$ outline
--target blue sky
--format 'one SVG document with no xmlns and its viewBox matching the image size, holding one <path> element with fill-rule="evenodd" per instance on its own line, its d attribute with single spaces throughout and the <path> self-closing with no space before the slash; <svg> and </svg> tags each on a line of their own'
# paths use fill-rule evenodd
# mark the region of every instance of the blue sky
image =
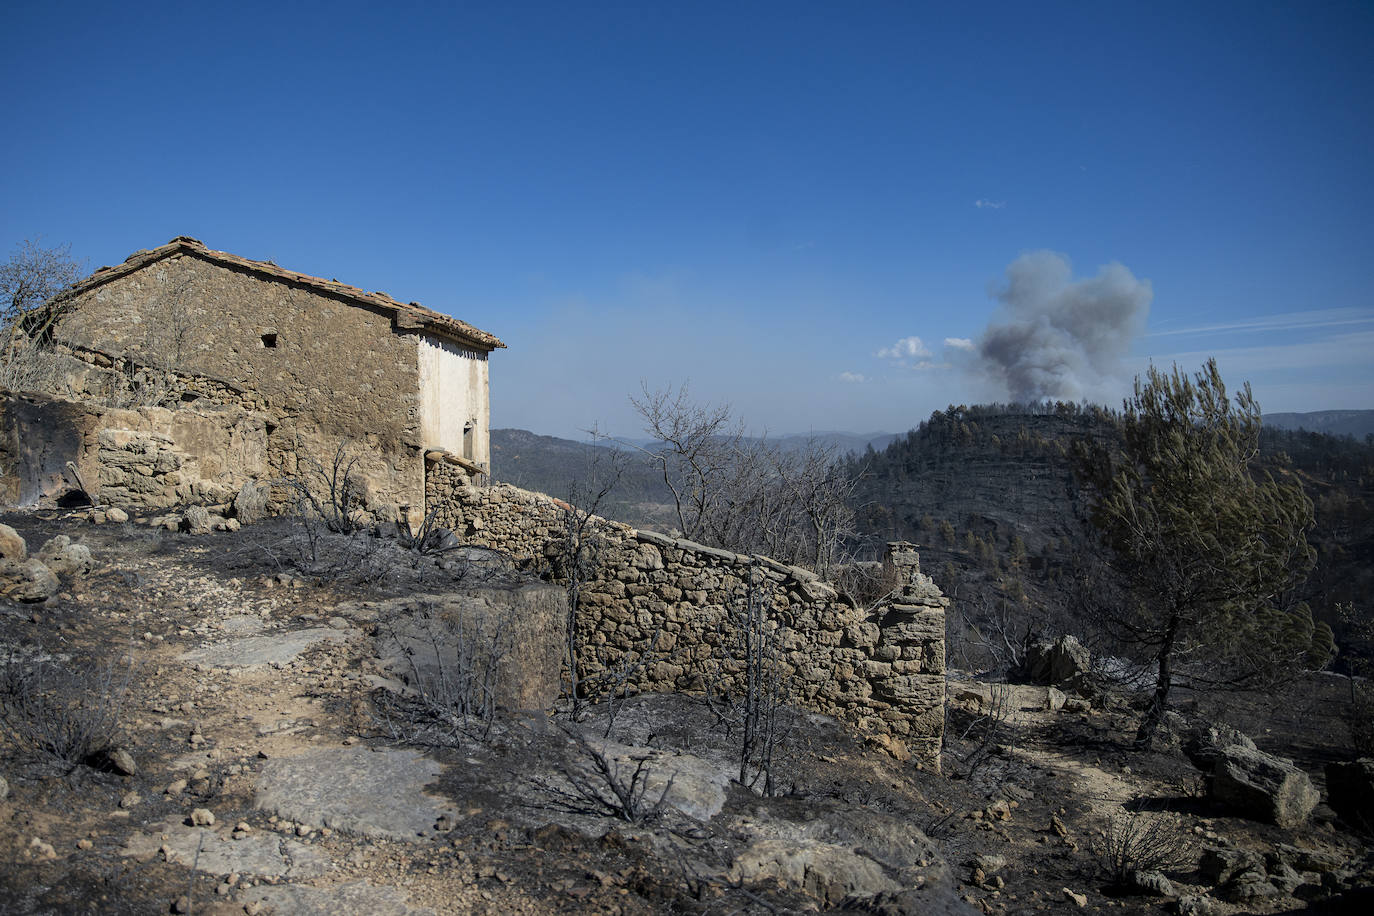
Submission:
<svg viewBox="0 0 1374 916">
<path fill-rule="evenodd" d="M 989 326 L 1025 321 L 1064 334 L 1044 303 L 1017 317 L 1006 271 L 1014 264 L 1073 265 L 1060 287 L 1074 303 L 1110 281 L 1125 289 L 1131 313 L 1073 391 L 1114 404 L 1149 360 L 1194 367 L 1213 354 L 1234 386 L 1249 378 L 1265 410 L 1374 408 L 1374 7 L 1367 3 L 654 4 L 236 4 L 168 6 L 52 3 L 9 6 L 3 73 L 9 128 L 1 156 L 0 243 L 66 242 L 94 268 L 187 233 L 214 247 L 425 303 L 500 335 L 511 347 L 493 356 L 493 423 L 571 437 L 593 424 L 631 434 L 630 391 L 688 380 L 701 399 L 731 401 L 752 424 L 774 431 L 906 429 L 945 404 L 1008 398 L 1004 380 L 979 357 Z"/>
</svg>

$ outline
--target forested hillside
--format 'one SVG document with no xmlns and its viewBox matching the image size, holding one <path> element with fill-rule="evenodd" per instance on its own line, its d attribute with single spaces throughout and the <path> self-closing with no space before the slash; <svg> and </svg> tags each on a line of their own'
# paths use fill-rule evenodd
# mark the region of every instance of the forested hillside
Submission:
<svg viewBox="0 0 1374 916">
<path fill-rule="evenodd" d="M 1110 415 L 1100 408 L 1063 404 L 959 406 L 939 412 L 884 450 L 850 458 L 850 471 L 857 476 L 856 503 L 861 538 L 870 545 L 893 539 L 913 540 L 922 546 L 923 565 L 949 593 L 963 593 L 963 615 L 978 625 L 973 639 L 986 639 L 989 621 L 1022 626 L 1044 618 L 1064 624 L 1094 599 L 1079 587 L 1093 551 L 1094 534 L 1086 519 L 1086 496 L 1076 483 L 1070 449 L 1074 438 L 1112 436 Z M 1301 596 L 1341 635 L 1337 606 L 1352 604 L 1357 614 L 1369 614 L 1367 597 L 1374 582 L 1374 446 L 1349 437 L 1265 429 L 1261 437 L 1261 472 L 1298 478 L 1315 507 L 1316 525 L 1308 537 L 1318 550 L 1318 562 Z"/>
</svg>

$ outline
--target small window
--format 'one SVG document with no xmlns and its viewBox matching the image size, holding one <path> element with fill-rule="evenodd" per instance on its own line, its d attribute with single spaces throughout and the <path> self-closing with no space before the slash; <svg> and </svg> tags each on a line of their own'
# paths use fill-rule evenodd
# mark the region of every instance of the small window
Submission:
<svg viewBox="0 0 1374 916">
<path fill-rule="evenodd" d="M 475 422 L 470 420 L 465 425 L 463 431 L 463 458 L 469 461 L 474 460 L 474 430 Z"/>
<path fill-rule="evenodd" d="M 271 332 L 261 335 L 261 343 L 264 348 L 277 348 L 278 336 L 276 332 Z"/>
</svg>

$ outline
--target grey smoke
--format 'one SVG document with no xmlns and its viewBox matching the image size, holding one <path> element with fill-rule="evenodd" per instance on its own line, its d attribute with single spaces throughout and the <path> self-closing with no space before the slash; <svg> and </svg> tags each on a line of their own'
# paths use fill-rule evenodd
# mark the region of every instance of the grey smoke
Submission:
<svg viewBox="0 0 1374 916">
<path fill-rule="evenodd" d="M 1095 276 L 1074 280 L 1068 258 L 1051 251 L 1037 251 L 1021 255 L 1006 268 L 1007 285 L 996 294 L 1004 308 L 983 333 L 976 346 L 981 370 L 1003 383 L 1014 401 L 1063 400 L 1074 401 L 1107 393 L 1123 378 L 1123 361 L 1134 338 L 1142 331 L 1153 295 L 1150 281 L 1136 278 L 1125 266 L 1115 262 L 1102 266 Z"/>
</svg>

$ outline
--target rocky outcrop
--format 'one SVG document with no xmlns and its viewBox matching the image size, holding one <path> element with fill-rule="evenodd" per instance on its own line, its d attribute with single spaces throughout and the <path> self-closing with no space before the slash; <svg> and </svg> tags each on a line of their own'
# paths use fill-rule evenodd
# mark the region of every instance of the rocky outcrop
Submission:
<svg viewBox="0 0 1374 916">
<path fill-rule="evenodd" d="M 1291 829 L 1304 823 L 1319 800 L 1319 794 L 1309 778 L 1289 760 L 1239 745 L 1232 745 L 1221 750 L 1216 760 L 1209 787 L 1209 798 L 1242 816 Z"/>
<path fill-rule="evenodd" d="M 25 539 L 9 526 L 0 525 L 0 598 L 23 603 L 42 602 L 56 594 L 61 586 L 59 575 L 71 577 L 88 575 L 94 564 L 92 554 L 86 546 L 74 543 L 66 535 L 59 535 L 46 542 L 36 556 L 30 557 Z"/>
</svg>

